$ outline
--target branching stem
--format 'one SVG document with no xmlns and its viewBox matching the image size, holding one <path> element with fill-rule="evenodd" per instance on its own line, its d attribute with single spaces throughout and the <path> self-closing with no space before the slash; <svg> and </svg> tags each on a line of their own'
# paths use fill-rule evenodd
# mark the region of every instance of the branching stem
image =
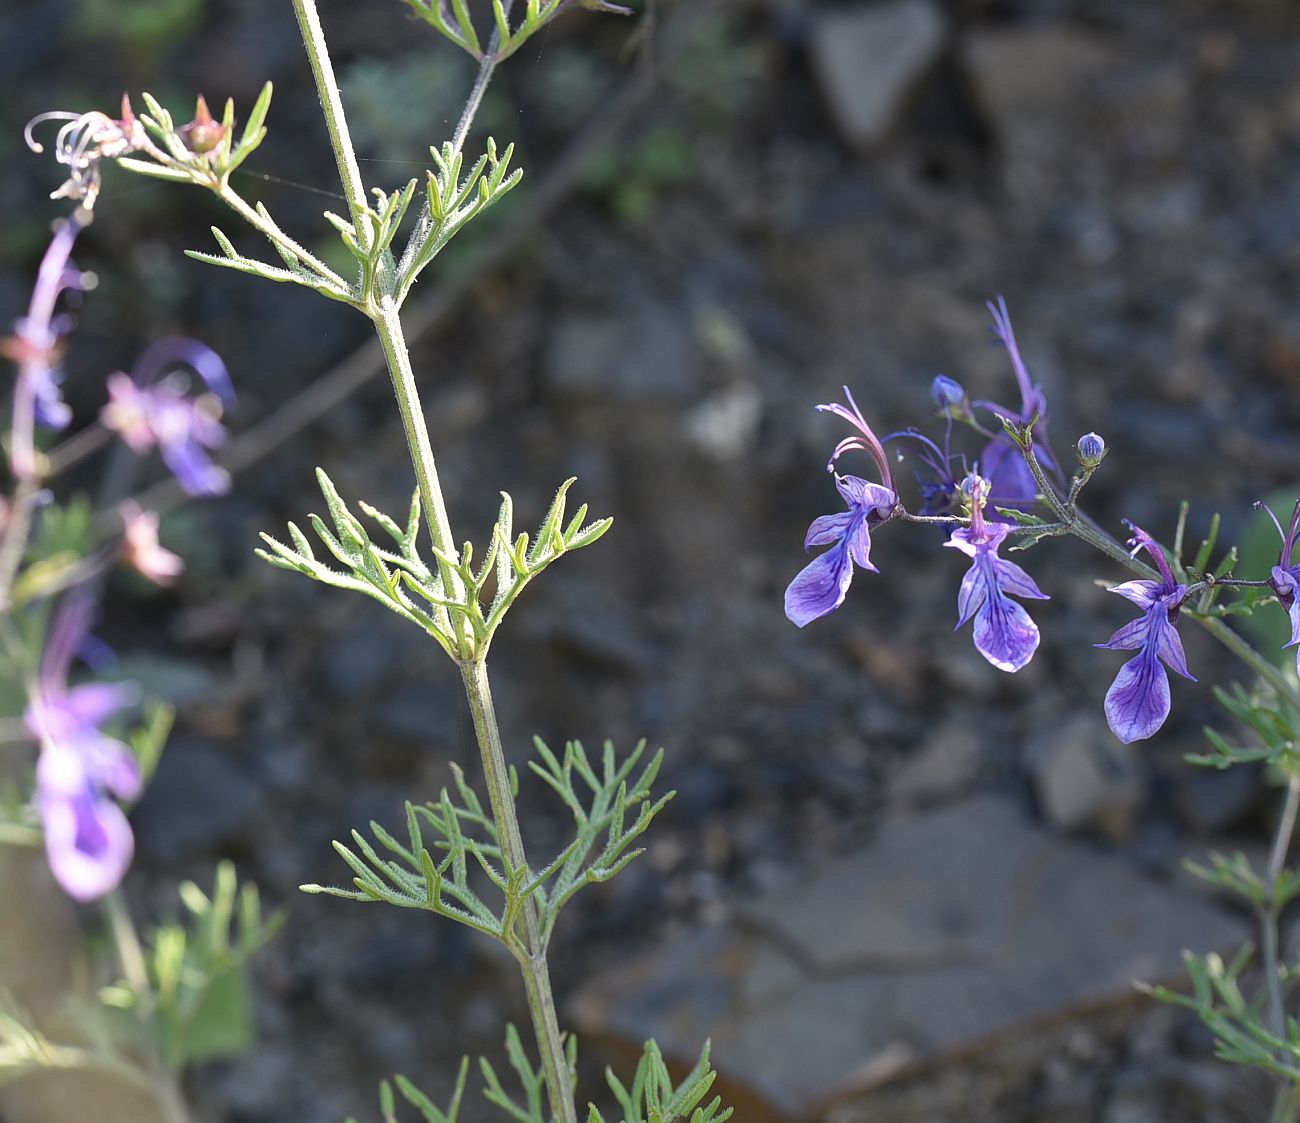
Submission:
<svg viewBox="0 0 1300 1123">
<path fill-rule="evenodd" d="M 430 536 L 444 559 L 458 557 L 396 302 L 382 295 L 373 308 L 368 309 L 384 352 L 398 404 Z M 523 938 L 506 933 L 507 944 L 520 964 L 546 1082 L 552 1118 L 556 1123 L 577 1123 L 572 1081 L 557 1018 L 536 902 L 530 897 L 522 907 Z M 476 734 L 504 863 L 513 871 L 528 869 L 510 780 L 483 659 L 472 651 L 473 638 L 464 621 L 451 619 L 464 656 L 459 663 Z M 314 0 L 293 0 L 320 96 L 345 191 L 357 228 L 365 202 L 358 168 Z M 457 573 L 446 561 L 439 560 L 444 592 L 449 601 L 459 601 L 464 593 Z M 478 103 L 473 95 L 457 131 L 462 141 Z M 479 101 L 492 71 L 487 63 L 476 87 Z"/>
</svg>

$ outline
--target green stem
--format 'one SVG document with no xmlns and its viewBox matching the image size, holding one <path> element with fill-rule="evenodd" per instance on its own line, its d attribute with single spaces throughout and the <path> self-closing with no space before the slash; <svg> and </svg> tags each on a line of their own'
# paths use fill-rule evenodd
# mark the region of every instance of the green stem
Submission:
<svg viewBox="0 0 1300 1123">
<path fill-rule="evenodd" d="M 250 204 L 232 188 L 224 184 L 214 187 L 216 195 L 250 225 L 256 229 L 274 244 L 278 245 L 307 264 L 322 277 L 336 284 L 344 291 L 349 291 L 351 287 L 345 279 L 323 261 L 289 236 L 280 226 Z"/>
<path fill-rule="evenodd" d="M 369 311 L 388 365 L 429 530 L 443 582 L 446 600 L 463 600 L 464 590 L 450 560 L 458 557 L 396 302 L 383 295 Z M 530 897 L 523 906 L 524 940 L 506 933 L 508 943 L 520 964 L 555 1123 L 577 1123 L 572 1081 L 554 1005 L 536 901 Z M 508 769 L 501 743 L 484 661 L 471 655 L 473 638 L 464 622 L 451 621 L 466 657 L 459 663 L 473 719 L 504 862 L 511 870 L 528 870 Z M 317 85 L 348 202 L 356 223 L 365 205 L 361 181 L 314 0 L 293 0 Z"/>
<path fill-rule="evenodd" d="M 10 593 L 27 546 L 33 512 L 39 490 L 38 482 L 34 479 L 24 477 L 18 481 L 13 498 L 9 504 L 8 518 L 4 526 L 3 535 L 0 539 L 0 613 L 10 607 Z"/>
<path fill-rule="evenodd" d="M 1300 1114 L 1300 1082 L 1293 1082 L 1288 1085 L 1282 1085 L 1278 1089 L 1270 1119 L 1270 1123 L 1294 1123 Z"/>
<path fill-rule="evenodd" d="M 1282 968 L 1279 949 L 1279 917 L 1281 904 L 1278 900 L 1278 889 L 1282 879 L 1285 861 L 1292 839 L 1300 804 L 1300 772 L 1291 771 L 1288 776 L 1286 797 L 1276 828 L 1266 872 L 1267 902 L 1258 910 L 1261 933 L 1261 953 L 1268 997 L 1270 1031 L 1277 1037 L 1286 1037 L 1286 1024 L 1282 993 Z"/>
<path fill-rule="evenodd" d="M 416 382 L 403 332 L 398 308 L 390 296 L 382 296 L 373 322 L 383 350 L 407 441 L 409 455 L 416 475 L 422 506 L 443 584 L 445 599 L 457 602 L 463 599 L 464 591 L 460 576 L 448 560 L 458 557 Z M 440 609 L 443 619 L 453 629 L 449 634 L 457 636 L 463 646 L 471 640 L 466 621 L 450 618 L 445 609 Z"/>
<path fill-rule="evenodd" d="M 340 94 L 314 0 L 292 0 L 312 70 L 345 195 L 358 236 L 363 234 L 361 216 L 367 208 L 364 186 L 344 113 Z"/>
<path fill-rule="evenodd" d="M 524 947 L 514 949 L 522 970 L 528 1002 L 545 1075 L 552 1116 L 555 1123 L 577 1123 L 572 1081 L 553 999 L 544 942 L 536 903 L 532 896 L 525 901 L 522 911 L 525 930 Z M 529 868 L 519 828 L 511 782 L 495 716 L 485 662 L 480 659 L 459 664 L 481 754 L 492 811 L 507 873 Z"/>
</svg>

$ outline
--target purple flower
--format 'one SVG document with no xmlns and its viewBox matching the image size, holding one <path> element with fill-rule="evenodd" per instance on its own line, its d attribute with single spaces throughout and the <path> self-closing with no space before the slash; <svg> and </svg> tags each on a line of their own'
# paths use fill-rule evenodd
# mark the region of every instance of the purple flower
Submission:
<svg viewBox="0 0 1300 1123">
<path fill-rule="evenodd" d="M 73 658 L 88 633 L 90 601 L 76 596 L 65 602 L 53 625 L 24 717 L 27 728 L 39 740 L 41 751 L 37 769 L 37 806 L 44 828 L 47 856 L 55 879 L 75 899 L 88 902 L 114 889 L 128 868 L 133 852 L 133 837 L 124 813 L 112 797 L 135 799 L 141 791 L 139 763 L 126 745 L 102 732 L 100 726 L 111 716 L 134 701 L 135 691 L 126 685 L 90 684 L 69 688 L 67 680 Z"/>
<path fill-rule="evenodd" d="M 1010 357 L 1021 395 L 1020 410 L 1012 410 L 988 400 L 975 401 L 975 405 L 1022 424 L 1027 424 L 1037 416 L 1034 435 L 1038 459 L 1048 471 L 1059 475 L 1058 463 L 1047 444 L 1047 402 L 1040 386 L 1032 383 L 1018 348 L 1005 300 L 1000 296 L 995 304 L 991 301 L 986 305 L 993 318 L 992 332 L 1005 347 Z M 1018 447 L 1006 435 L 999 435 L 984 448 L 979 459 L 981 472 L 990 482 L 989 501 L 1004 507 L 1027 507 L 1033 505 L 1038 487 Z"/>
<path fill-rule="evenodd" d="M 964 577 L 958 595 L 959 628 L 974 617 L 973 636 L 976 649 L 996 668 L 1014 673 L 1030 661 L 1040 642 L 1040 633 L 1024 607 L 1009 598 L 1050 599 L 1021 567 L 998 556 L 998 548 L 1013 528 L 1009 524 L 985 520 L 983 510 L 990 486 L 987 480 L 972 474 L 964 489 L 970 494 L 971 524 L 954 530 L 946 546 L 958 549 L 973 559 L 971 567 Z"/>
<path fill-rule="evenodd" d="M 1283 532 L 1280 524 L 1270 508 L 1262 502 L 1256 505 L 1264 509 L 1277 528 L 1282 538 L 1282 546 L 1277 564 L 1271 570 L 1269 582 L 1283 608 L 1287 611 L 1290 618 L 1292 630 L 1291 638 L 1283 647 L 1300 646 L 1300 569 L 1300 565 L 1294 564 L 1292 556 L 1297 539 L 1300 534 L 1300 501 L 1294 507 L 1288 531 Z M 1300 647 L 1297 647 L 1297 669 L 1300 673 Z"/>
<path fill-rule="evenodd" d="M 1146 549 L 1160 573 L 1161 580 L 1133 580 L 1109 589 L 1143 608 L 1143 616 L 1118 629 L 1107 642 L 1095 646 L 1106 649 L 1139 651 L 1121 668 L 1105 697 L 1105 710 L 1109 727 L 1124 744 L 1150 737 L 1162 726 L 1170 711 L 1170 688 L 1165 666 L 1191 681 L 1197 681 L 1188 671 L 1181 640 L 1174 624 L 1188 591 L 1186 585 L 1177 582 L 1159 545 L 1145 532 L 1132 523 L 1126 523 L 1134 533 L 1128 543 L 1133 553 Z"/>
<path fill-rule="evenodd" d="M 14 473 L 20 478 L 31 478 L 36 472 L 33 426 L 37 423 L 56 430 L 68 426 L 72 413 L 64 401 L 59 388 L 62 376 L 59 359 L 62 339 L 69 327 L 67 318 L 55 312 L 60 295 L 69 290 L 81 291 L 84 287 L 81 274 L 69 263 L 73 242 L 89 220 L 88 212 L 78 211 L 59 224 L 39 266 L 27 314 L 14 322 L 14 335 L 0 342 L 0 352 L 20 367 L 14 389 L 12 463 Z"/>
<path fill-rule="evenodd" d="M 792 580 L 785 593 L 785 614 L 799 628 L 841 606 L 851 582 L 854 564 L 874 572 L 878 569 L 870 560 L 870 530 L 891 518 L 898 503 L 887 457 L 881 444 L 864 419 L 848 388 L 844 388 L 849 405 L 834 404 L 818 405 L 817 410 L 832 412 L 850 422 L 860 433 L 844 438 L 836 447 L 827 468 L 832 472 L 839 457 L 849 451 L 865 451 L 874 458 L 883 483 L 876 484 L 855 476 L 834 474 L 836 488 L 849 508 L 846 512 L 821 516 L 812 522 L 805 539 L 805 551 L 818 544 L 832 547 L 809 564 Z"/>
<path fill-rule="evenodd" d="M 229 474 L 211 462 L 209 451 L 224 444 L 226 432 L 219 419 L 223 408 L 234 403 L 234 392 L 224 365 L 212 349 L 189 339 L 173 338 L 156 341 L 141 357 L 130 376 L 119 372 L 108 376 L 109 401 L 101 413 L 104 424 L 115 431 L 137 452 L 144 453 L 157 446 L 165 464 L 190 495 L 222 495 L 229 487 Z M 199 374 L 210 392 L 193 397 L 189 393 L 188 379 L 178 372 L 185 367 Z"/>
</svg>

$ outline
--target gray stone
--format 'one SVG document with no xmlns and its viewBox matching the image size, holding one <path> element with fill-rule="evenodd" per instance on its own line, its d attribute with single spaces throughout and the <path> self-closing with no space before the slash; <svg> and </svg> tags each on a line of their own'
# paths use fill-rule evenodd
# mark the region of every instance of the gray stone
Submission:
<svg viewBox="0 0 1300 1123">
<path fill-rule="evenodd" d="M 570 1010 L 579 1031 L 631 1043 L 653 1036 L 670 1056 L 686 1060 L 710 1037 L 724 1095 L 767 1108 L 754 1118 L 807 1116 L 834 1097 L 884 1084 L 900 1074 L 1074 1012 L 1132 1001 L 1134 979 L 1168 979 L 1177 973 L 1183 946 L 1201 951 L 1234 947 L 1242 935 L 1238 922 L 1183 886 L 1148 880 L 1123 861 L 1034 828 L 1008 801 L 986 796 L 947 809 L 890 819 L 870 848 L 825 865 L 796 888 L 739 909 L 735 921 L 677 942 L 590 984 Z"/>
<path fill-rule="evenodd" d="M 1027 755 L 1040 810 L 1050 825 L 1067 832 L 1092 827 L 1117 842 L 1130 838 L 1143 795 L 1142 775 L 1132 749 L 1113 738 L 1100 715 L 1079 714 L 1034 742 Z"/>
<path fill-rule="evenodd" d="M 869 150 L 884 140 L 911 91 L 939 58 L 947 32 L 942 12 L 934 0 L 895 0 L 887 3 L 854 6 L 817 13 L 812 26 L 811 45 L 813 66 L 838 130 L 846 142 L 861 150 Z"/>
<path fill-rule="evenodd" d="M 894 777 L 889 788 L 891 800 L 901 806 L 921 805 L 956 794 L 970 785 L 976 777 L 982 764 L 983 748 L 980 738 L 968 719 L 953 719 L 936 729 Z"/>
<path fill-rule="evenodd" d="M 549 389 L 570 397 L 613 396 L 626 399 L 671 402 L 694 396 L 696 389 L 692 336 L 688 319 L 676 309 L 649 304 L 628 315 L 580 313 L 561 318 L 551 340 L 543 367 L 544 378 Z"/>
</svg>

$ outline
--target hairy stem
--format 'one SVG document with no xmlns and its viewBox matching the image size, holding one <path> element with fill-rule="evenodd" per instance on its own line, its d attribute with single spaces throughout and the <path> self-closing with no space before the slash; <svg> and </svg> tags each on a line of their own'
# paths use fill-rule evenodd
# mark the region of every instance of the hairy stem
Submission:
<svg viewBox="0 0 1300 1123">
<path fill-rule="evenodd" d="M 460 600 L 465 593 L 450 561 L 457 556 L 446 507 L 396 302 L 386 294 L 368 311 L 374 323 L 391 376 L 428 527 L 448 600 Z M 507 764 L 501 743 L 484 661 L 471 655 L 473 637 L 464 621 L 450 620 L 466 657 L 459 663 L 479 745 L 490 801 L 505 864 L 512 870 L 528 870 Z M 572 1083 L 553 998 L 536 902 L 530 898 L 523 907 L 524 941 L 510 940 L 511 949 L 520 964 L 545 1076 L 552 1117 L 558 1123 L 577 1123 Z M 364 206 L 364 195 L 336 83 L 313 0 L 293 0 L 315 76 L 341 177 L 356 223 Z M 472 111 L 461 120 L 467 130 Z"/>
<path fill-rule="evenodd" d="M 530 1011 L 544 1070 L 552 1116 L 556 1123 L 577 1123 L 571 1076 L 552 995 L 546 953 L 535 899 L 529 898 L 523 906 L 524 948 L 515 951 L 522 970 Z M 482 659 L 461 663 L 461 672 L 481 754 L 491 806 L 507 871 L 529 869 L 519 827 L 511 783 L 495 715 L 485 663 Z"/>
<path fill-rule="evenodd" d="M 366 209 L 365 190 L 343 108 L 339 89 L 314 0 L 292 0 L 313 73 L 344 193 L 358 234 L 362 232 L 361 215 Z"/>
</svg>

